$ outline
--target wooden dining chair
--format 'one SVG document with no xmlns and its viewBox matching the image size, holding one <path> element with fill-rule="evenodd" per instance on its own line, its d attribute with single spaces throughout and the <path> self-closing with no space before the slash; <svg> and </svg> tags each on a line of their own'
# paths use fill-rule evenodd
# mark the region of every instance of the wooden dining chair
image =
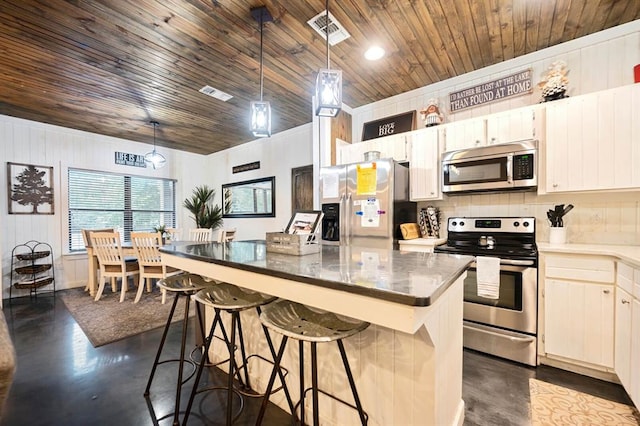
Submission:
<svg viewBox="0 0 640 426">
<path fill-rule="evenodd" d="M 207 228 L 197 228 L 189 230 L 189 241 L 202 242 L 208 242 L 212 240 L 211 233 L 211 229 Z"/>
<path fill-rule="evenodd" d="M 234 228 L 232 229 L 222 229 L 221 228 L 219 232 L 218 231 L 217 242 L 228 242 L 233 241 L 235 237 L 236 229 Z"/>
<path fill-rule="evenodd" d="M 128 288 L 128 277 L 139 274 L 139 267 L 138 262 L 132 261 L 126 261 L 121 244 L 120 236 L 118 232 L 91 232 L 90 237 L 94 252 L 98 259 L 99 265 L 99 286 L 94 301 L 98 301 L 102 295 L 107 278 L 112 279 L 112 290 L 118 277 L 122 279 L 121 288 L 120 302 L 124 301 L 125 295 Z"/>
<path fill-rule="evenodd" d="M 131 239 L 137 258 L 140 269 L 139 283 L 137 292 L 134 303 L 138 303 L 142 295 L 145 281 L 146 281 L 147 293 L 152 291 L 151 283 L 152 279 L 163 279 L 169 276 L 182 272 L 181 270 L 165 265 L 161 262 L 161 258 L 159 248 L 161 245 L 161 234 L 158 232 L 131 232 Z M 166 302 L 166 291 L 162 290 L 162 303 Z"/>
<path fill-rule="evenodd" d="M 81 235 L 82 235 L 85 248 L 87 251 L 88 258 L 89 268 L 88 267 L 90 277 L 93 273 L 94 280 L 97 270 L 98 266 L 98 262 L 92 258 L 94 257 L 92 249 L 93 249 L 90 236 L 90 232 L 113 232 L 116 230 L 113 228 L 109 228 L 107 229 L 81 229 Z M 89 279 L 85 287 L 84 291 L 89 291 L 90 287 L 90 283 L 91 279 Z M 115 281 L 112 285 L 112 291 L 115 292 L 116 288 Z M 92 265 L 92 262 L 95 262 L 95 265 Z"/>
</svg>

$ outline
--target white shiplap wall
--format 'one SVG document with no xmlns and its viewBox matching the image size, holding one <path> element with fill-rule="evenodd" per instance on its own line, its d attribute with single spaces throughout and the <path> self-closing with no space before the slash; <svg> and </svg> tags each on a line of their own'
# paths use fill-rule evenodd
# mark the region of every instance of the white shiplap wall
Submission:
<svg viewBox="0 0 640 426">
<path fill-rule="evenodd" d="M 291 169 L 313 164 L 311 142 L 312 124 L 310 123 L 287 131 L 276 134 L 266 139 L 259 139 L 227 150 L 212 154 L 209 159 L 209 164 L 213 165 L 211 172 L 213 181 L 217 182 L 216 191 L 216 202 L 221 204 L 222 195 L 220 185 L 224 183 L 231 183 L 260 178 L 275 176 L 276 180 L 276 218 L 230 218 L 224 219 L 224 228 L 237 228 L 236 239 L 244 240 L 249 239 L 265 239 L 265 232 L 280 231 L 286 227 L 291 216 Z M 233 174 L 231 167 L 260 160 L 260 169 Z"/>
<path fill-rule="evenodd" d="M 353 110 L 353 141 L 360 140 L 362 126 L 365 122 L 411 110 L 421 110 L 430 98 L 438 98 L 442 109 L 445 113 L 445 122 L 451 122 L 536 104 L 540 101 L 540 91 L 536 88 L 532 94 L 461 111 L 455 114 L 447 114 L 449 93 L 532 67 L 535 86 L 552 62 L 563 59 L 569 67 L 569 95 L 574 96 L 627 85 L 633 83 L 633 67 L 640 63 L 640 20 L 546 49 L 371 104 Z M 534 193 L 484 194 L 447 197 L 442 201 L 418 204 L 419 209 L 433 204 L 441 209 L 442 229 L 446 229 L 446 219 L 451 216 L 533 216 L 537 218 L 537 240 L 548 241 L 547 210 L 557 204 L 574 204 L 575 208 L 566 218 L 568 242 L 575 243 L 626 244 L 640 245 L 640 192 L 633 192 L 581 193 L 546 195 L 538 195 Z"/>
<path fill-rule="evenodd" d="M 2 268 L 2 294 L 5 298 L 9 296 L 8 288 L 10 279 L 11 251 L 14 246 L 32 239 L 46 242 L 52 245 L 55 257 L 56 288 L 60 289 L 83 285 L 87 275 L 86 257 L 82 255 L 67 255 L 67 192 L 66 177 L 68 168 L 81 168 L 146 176 L 153 176 L 177 179 L 176 202 L 180 203 L 186 191 L 190 192 L 192 187 L 207 179 L 207 157 L 163 148 L 157 149 L 167 157 L 168 164 L 165 168 L 155 171 L 148 169 L 124 166 L 114 164 L 114 151 L 142 154 L 152 150 L 150 145 L 6 116 L 0 116 L 0 151 L 4 168 L 8 162 L 53 166 L 55 215 L 8 215 L 7 172 L 0 173 L 0 186 L 2 193 L 0 219 L 3 229 L 0 235 L 0 249 Z M 188 218 L 185 209 L 179 209 L 178 224 L 186 223 Z"/>
<path fill-rule="evenodd" d="M 8 297 L 12 247 L 32 239 L 48 242 L 54 248 L 55 260 L 56 287 L 60 289 L 83 286 L 87 278 L 87 256 L 67 253 L 67 192 L 66 177 L 68 168 L 81 168 L 146 176 L 152 176 L 176 179 L 177 226 L 184 232 L 196 225 L 187 210 L 181 207 L 184 199 L 190 196 L 195 186 L 206 184 L 216 189 L 217 203 L 221 202 L 221 184 L 276 175 L 276 217 L 255 219 L 225 219 L 225 227 L 237 227 L 237 239 L 263 238 L 266 231 L 280 230 L 287 224 L 291 214 L 291 168 L 312 164 L 311 143 L 311 123 L 271 137 L 254 141 L 222 152 L 206 156 L 161 148 L 157 148 L 167 159 L 167 166 L 157 171 L 114 164 L 114 151 L 143 154 L 151 150 L 151 145 L 0 115 L 0 152 L 3 162 L 23 163 L 54 167 L 54 215 L 8 215 L 6 172 L 0 173 L 0 186 L 3 198 L 0 213 L 0 258 L 3 299 Z M 260 160 L 261 169 L 232 175 L 231 166 Z"/>
<path fill-rule="evenodd" d="M 497 64 L 453 78 L 433 84 L 377 102 L 353 109 L 352 141 L 361 141 L 362 125 L 366 122 L 412 110 L 419 110 L 426 106 L 429 99 L 436 98 L 445 116 L 445 122 L 451 122 L 535 104 L 541 100 L 537 84 L 542 78 L 550 64 L 557 60 L 565 61 L 569 69 L 569 84 L 568 95 L 573 96 L 589 93 L 633 83 L 633 67 L 640 63 L 640 19 L 632 22 Z M 532 69 L 534 90 L 531 94 L 464 110 L 454 114 L 448 114 L 448 97 L 449 93 L 502 77 L 528 68 Z"/>
</svg>

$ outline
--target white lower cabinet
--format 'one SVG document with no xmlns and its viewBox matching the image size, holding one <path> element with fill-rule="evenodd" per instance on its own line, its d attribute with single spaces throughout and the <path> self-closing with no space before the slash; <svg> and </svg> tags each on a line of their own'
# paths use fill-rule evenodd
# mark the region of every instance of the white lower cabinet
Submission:
<svg viewBox="0 0 640 426">
<path fill-rule="evenodd" d="M 631 349 L 632 327 L 632 309 L 633 305 L 631 295 L 618 286 L 616 297 L 615 316 L 616 320 L 615 331 L 615 371 L 622 385 L 627 389 L 631 389 Z"/>
<path fill-rule="evenodd" d="M 618 263 L 617 280 L 615 342 L 615 371 L 621 383 L 636 406 L 640 408 L 640 300 L 639 295 L 632 295 L 634 282 L 640 281 L 640 269 L 635 269 L 623 263 Z"/>
<path fill-rule="evenodd" d="M 600 256 L 553 254 L 541 256 L 543 269 L 541 275 L 544 299 L 544 321 L 543 350 L 541 355 L 567 363 L 573 363 L 581 366 L 604 371 L 613 371 L 614 363 L 614 345 L 615 265 L 613 259 Z"/>
<path fill-rule="evenodd" d="M 632 311 L 632 331 L 630 363 L 630 388 L 628 388 L 628 392 L 636 407 L 640 408 L 640 328 L 640 299 L 634 297 Z"/>
<path fill-rule="evenodd" d="M 614 346 L 614 291 L 613 286 L 593 283 L 581 283 L 549 279 L 545 283 L 545 347 L 547 355 L 554 355 L 573 360 L 610 368 L 613 368 Z"/>
</svg>

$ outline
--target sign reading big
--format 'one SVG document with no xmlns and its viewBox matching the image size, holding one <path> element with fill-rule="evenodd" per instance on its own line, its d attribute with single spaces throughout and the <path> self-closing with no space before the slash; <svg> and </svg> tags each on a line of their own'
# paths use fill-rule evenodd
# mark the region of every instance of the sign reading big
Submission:
<svg viewBox="0 0 640 426">
<path fill-rule="evenodd" d="M 472 87 L 455 92 L 449 94 L 450 106 L 450 112 L 453 112 L 487 103 L 505 99 L 511 97 L 527 94 L 532 92 L 532 70 L 528 69 L 523 71 Z"/>
</svg>

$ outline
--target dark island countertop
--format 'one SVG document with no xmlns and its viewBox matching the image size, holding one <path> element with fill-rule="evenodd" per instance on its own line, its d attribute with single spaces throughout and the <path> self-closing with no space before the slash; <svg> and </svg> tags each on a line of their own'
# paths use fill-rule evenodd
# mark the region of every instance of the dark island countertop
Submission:
<svg viewBox="0 0 640 426">
<path fill-rule="evenodd" d="M 225 243 L 178 243 L 162 247 L 160 251 L 167 254 L 267 275 L 303 283 L 366 296 L 411 306 L 430 306 L 454 282 L 465 272 L 474 257 L 469 256 L 434 253 L 405 252 L 354 246 L 321 246 L 321 252 L 299 256 L 267 252 L 265 240 L 235 241 Z"/>
</svg>

